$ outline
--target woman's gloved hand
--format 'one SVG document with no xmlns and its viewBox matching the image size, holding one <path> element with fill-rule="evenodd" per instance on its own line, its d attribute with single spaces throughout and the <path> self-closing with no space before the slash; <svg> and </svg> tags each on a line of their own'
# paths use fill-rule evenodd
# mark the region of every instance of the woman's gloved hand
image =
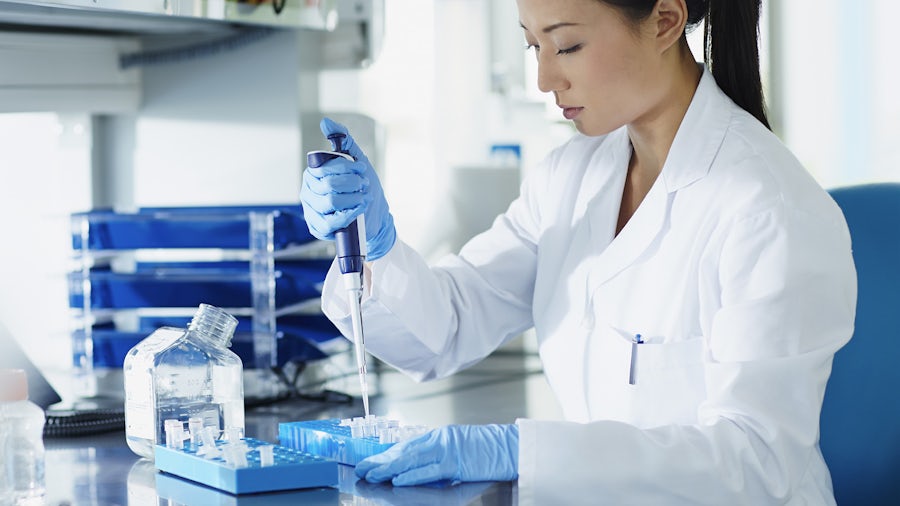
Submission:
<svg viewBox="0 0 900 506">
<path fill-rule="evenodd" d="M 367 260 L 375 260 L 385 255 L 396 242 L 396 234 L 393 219 L 378 178 L 369 160 L 350 135 L 346 127 L 325 117 L 320 124 L 321 131 L 326 137 L 334 133 L 342 133 L 346 135 L 341 147 L 356 160 L 350 161 L 340 157 L 330 160 L 318 168 L 307 167 L 303 174 L 300 196 L 306 222 L 311 234 L 321 240 L 334 240 L 334 232 L 347 226 L 361 214 L 365 215 L 367 250 Z"/>
<path fill-rule="evenodd" d="M 394 486 L 416 485 L 442 480 L 450 480 L 454 483 L 480 481 L 510 481 L 518 478 L 518 426 L 514 424 L 496 425 L 452 425 L 434 430 L 418 438 L 395 445 L 383 453 L 365 459 L 358 464 L 355 471 L 358 476 L 374 483 L 391 480 Z"/>
</svg>

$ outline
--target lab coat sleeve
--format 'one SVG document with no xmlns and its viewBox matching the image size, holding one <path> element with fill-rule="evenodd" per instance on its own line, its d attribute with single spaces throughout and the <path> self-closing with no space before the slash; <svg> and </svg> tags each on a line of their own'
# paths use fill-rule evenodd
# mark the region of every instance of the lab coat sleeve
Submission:
<svg viewBox="0 0 900 506">
<path fill-rule="evenodd" d="M 432 267 L 411 247 L 399 240 L 387 254 L 368 266 L 367 290 L 362 304 L 367 351 L 418 381 L 445 377 L 482 359 L 502 344 L 533 325 L 531 309 L 536 268 L 539 215 L 538 188 L 545 184 L 542 175 L 536 175 L 523 185 L 521 194 L 504 214 L 497 217 L 490 229 L 469 241 L 458 255 L 449 255 Z M 342 290 L 339 270 L 333 265 L 327 276 L 323 291 L 323 310 L 345 336 L 352 336 L 346 296 Z"/>
<path fill-rule="evenodd" d="M 706 354 L 704 361 L 706 396 L 698 409 L 697 424 L 640 428 L 614 421 L 579 423 L 520 420 L 519 499 L 524 504 L 634 504 L 645 505 L 834 504 L 830 483 L 819 483 L 829 477 L 818 450 L 819 413 L 834 353 L 850 338 L 855 313 L 856 281 L 846 226 L 838 212 L 820 216 L 781 206 L 730 223 L 707 247 L 700 283 L 708 287 L 703 304 L 709 309 Z"/>
</svg>

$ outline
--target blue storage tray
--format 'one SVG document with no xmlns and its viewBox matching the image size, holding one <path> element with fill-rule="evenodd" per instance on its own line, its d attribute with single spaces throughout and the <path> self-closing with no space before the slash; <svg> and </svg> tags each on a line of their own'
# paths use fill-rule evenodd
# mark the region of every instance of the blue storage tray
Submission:
<svg viewBox="0 0 900 506">
<path fill-rule="evenodd" d="M 180 450 L 171 449 L 163 445 L 155 445 L 154 465 L 161 471 L 179 476 L 198 483 L 234 494 L 241 494 L 323 487 L 336 487 L 338 483 L 338 466 L 337 462 L 282 446 L 269 443 L 251 438 L 242 438 L 250 450 L 247 455 L 248 467 L 237 467 L 227 464 L 224 458 L 218 457 L 210 459 L 199 455 L 192 445 Z M 274 464 L 269 466 L 261 466 L 257 448 L 264 445 L 274 446 Z M 226 443 L 218 440 L 215 445 L 221 449 Z"/>
<path fill-rule="evenodd" d="M 274 242 L 277 249 L 308 243 L 315 240 L 308 230 L 299 204 L 280 205 L 198 207 L 143 208 L 134 213 L 120 213 L 110 210 L 99 210 L 73 214 L 72 218 L 87 217 L 89 223 L 87 248 L 93 250 L 120 250 L 150 248 L 204 248 L 249 249 L 249 212 L 274 212 Z M 78 230 L 72 230 L 72 245 L 75 250 L 82 250 L 82 238 Z"/>
<path fill-rule="evenodd" d="M 278 317 L 276 321 L 276 326 L 278 331 L 316 346 L 326 345 L 336 339 L 344 339 L 339 331 L 327 317 L 320 313 L 311 314 L 291 314 Z M 187 328 L 192 318 L 191 316 L 166 316 L 154 315 L 140 317 L 138 323 L 139 331 L 143 332 L 148 335 L 160 327 L 166 327 Z M 252 332 L 252 322 L 250 317 L 238 317 L 238 323 L 236 329 L 236 334 Z"/>
<path fill-rule="evenodd" d="M 207 266 L 175 267 L 164 269 L 144 267 L 133 273 L 112 272 L 106 269 L 92 269 L 90 273 L 91 289 L 91 309 L 120 309 L 154 307 L 195 307 L 202 303 L 223 307 L 251 307 L 253 303 L 249 266 L 242 268 L 222 267 L 210 262 Z M 278 263 L 277 270 L 281 274 L 275 278 L 275 298 L 279 307 L 295 304 L 321 296 L 321 286 L 332 261 L 328 259 Z M 81 308 L 85 299 L 80 291 L 82 274 L 78 272 L 69 273 L 70 290 L 69 295 L 69 307 Z"/>
<path fill-rule="evenodd" d="M 292 320 L 296 317 L 284 317 L 278 319 L 277 328 L 279 336 L 276 342 L 277 350 L 277 365 L 281 366 L 289 361 L 300 362 L 310 362 L 328 357 L 327 353 L 318 346 L 322 343 L 340 337 L 339 332 L 324 315 L 304 315 L 305 317 L 299 326 L 281 325 L 282 319 Z M 190 318 L 165 318 L 157 317 L 152 320 L 162 324 L 152 329 L 132 332 L 118 330 L 111 326 L 94 326 L 92 333 L 94 366 L 105 368 L 121 368 L 128 351 L 157 328 L 163 326 L 184 328 L 188 325 Z M 241 358 L 245 368 L 250 369 L 255 367 L 253 339 L 248 318 L 240 318 L 238 328 L 232 341 L 231 350 Z M 75 330 L 75 335 L 84 333 L 80 330 Z"/>
</svg>

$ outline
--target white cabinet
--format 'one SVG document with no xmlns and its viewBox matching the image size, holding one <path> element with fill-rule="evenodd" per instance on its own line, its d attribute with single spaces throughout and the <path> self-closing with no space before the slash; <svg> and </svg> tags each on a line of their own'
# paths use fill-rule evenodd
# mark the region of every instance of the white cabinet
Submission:
<svg viewBox="0 0 900 506">
<path fill-rule="evenodd" d="M 138 51 L 140 46 L 136 37 L 121 37 L 66 34 L 41 34 L 18 32 L 0 32 L 0 84 L 0 112 L 30 112 L 45 111 L 68 112 L 92 111 L 102 113 L 134 112 L 139 108 L 141 95 L 140 68 L 134 67 L 124 70 L 119 67 L 119 60 L 122 55 Z"/>
</svg>

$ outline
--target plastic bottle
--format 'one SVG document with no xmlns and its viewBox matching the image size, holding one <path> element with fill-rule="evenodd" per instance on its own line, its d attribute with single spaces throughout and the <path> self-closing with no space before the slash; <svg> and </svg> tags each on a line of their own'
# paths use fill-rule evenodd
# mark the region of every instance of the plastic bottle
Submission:
<svg viewBox="0 0 900 506">
<path fill-rule="evenodd" d="M 7 370 L 0 370 L 0 504 L 21 505 L 36 503 L 45 493 L 45 467 L 43 437 L 45 418 L 44 410 L 28 399 L 28 388 L 25 370 Z"/>
<path fill-rule="evenodd" d="M 190 418 L 202 418 L 202 427 L 213 427 L 219 431 L 230 429 L 244 429 L 243 372 L 241 359 L 228 349 L 238 320 L 226 312 L 213 306 L 201 304 L 187 329 L 164 327 L 157 330 L 130 350 L 124 360 L 126 440 L 132 451 L 143 457 L 153 460 L 155 444 L 165 444 L 164 421 L 176 418 L 186 424 Z"/>
</svg>

